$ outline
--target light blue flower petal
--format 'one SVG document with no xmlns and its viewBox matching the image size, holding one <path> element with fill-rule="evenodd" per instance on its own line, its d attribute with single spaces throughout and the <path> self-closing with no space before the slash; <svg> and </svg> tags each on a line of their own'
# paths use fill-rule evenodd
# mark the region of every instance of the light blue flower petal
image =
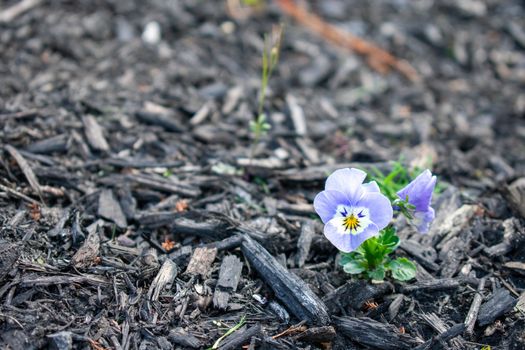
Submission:
<svg viewBox="0 0 525 350">
<path fill-rule="evenodd" d="M 363 207 L 368 208 L 371 221 L 380 229 L 382 229 L 388 225 L 391 221 L 393 217 L 393 209 L 390 201 L 387 197 L 380 193 L 372 192 L 366 192 L 363 196 L 359 201 L 357 205 Z"/>
<path fill-rule="evenodd" d="M 342 232 L 341 228 L 342 224 L 342 218 L 334 218 L 327 223 L 324 228 L 324 233 L 328 240 L 339 250 L 347 253 L 355 250 L 366 240 L 378 234 L 378 228 L 375 224 L 371 223 L 364 231 L 357 235 Z"/>
<path fill-rule="evenodd" d="M 404 201 L 408 195 L 408 202 L 415 206 L 417 211 L 427 211 L 430 205 L 433 191 L 436 183 L 436 177 L 432 176 L 431 172 L 427 169 L 417 177 L 404 188 L 397 193 L 399 197 Z"/>
<path fill-rule="evenodd" d="M 433 208 L 429 207 L 429 210 L 425 212 L 417 212 L 414 214 L 414 218 L 411 223 L 415 226 L 419 233 L 425 234 L 429 232 L 430 225 L 434 219 L 435 215 L 435 212 Z"/>
<path fill-rule="evenodd" d="M 371 181 L 371 182 L 364 184 L 363 185 L 365 191 L 370 192 L 376 192 L 380 193 L 380 189 L 376 182 L 375 181 Z"/>
<path fill-rule="evenodd" d="M 349 202 L 346 195 L 340 191 L 332 190 L 326 190 L 321 192 L 315 197 L 314 202 L 314 208 L 317 213 L 325 224 L 333 218 L 336 213 L 337 205 L 348 205 Z"/>
<path fill-rule="evenodd" d="M 400 198 L 404 201 L 408 196 L 408 202 L 415 206 L 414 218 L 411 223 L 416 226 L 416 227 L 420 233 L 424 233 L 428 232 L 430 224 L 434 218 L 435 214 L 433 208 L 430 207 L 432 196 L 437 180 L 435 176 L 427 169 L 404 188 L 397 193 Z"/>
<path fill-rule="evenodd" d="M 339 169 L 334 172 L 327 178 L 325 186 L 325 190 L 334 190 L 339 191 L 345 193 L 347 197 L 350 202 L 350 204 L 354 204 L 362 195 L 364 191 L 362 184 L 366 177 L 366 173 L 358 169 L 352 168 L 346 168 L 342 169 Z"/>
</svg>

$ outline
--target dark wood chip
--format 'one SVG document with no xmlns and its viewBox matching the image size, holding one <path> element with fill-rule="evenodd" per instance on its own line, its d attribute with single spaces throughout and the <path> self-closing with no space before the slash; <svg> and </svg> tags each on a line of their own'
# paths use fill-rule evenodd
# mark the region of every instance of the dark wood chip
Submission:
<svg viewBox="0 0 525 350">
<path fill-rule="evenodd" d="M 388 324 L 381 323 L 372 319 L 364 317 L 359 318 L 353 317 L 335 317 L 334 320 L 336 330 L 351 339 L 366 346 L 370 346 L 377 349 L 393 350 L 404 349 L 412 349 L 422 343 L 422 341 L 407 334 L 401 334 L 395 326 Z"/>
<path fill-rule="evenodd" d="M 335 338 L 336 334 L 335 328 L 332 326 L 325 326 L 321 327 L 313 327 L 309 328 L 303 332 L 302 332 L 293 338 L 304 341 L 318 344 L 323 343 L 329 343 Z"/>
<path fill-rule="evenodd" d="M 71 264 L 76 268 L 87 268 L 93 265 L 97 262 L 97 258 L 99 258 L 100 244 L 100 239 L 98 231 L 94 229 L 94 231 L 88 234 L 88 236 L 82 245 L 73 256 L 71 259 Z"/>
<path fill-rule="evenodd" d="M 0 241 L 0 282 L 6 276 L 16 263 L 19 257 L 21 252 L 20 248 L 21 248 L 20 244 L 7 242 L 5 241 Z"/>
<path fill-rule="evenodd" d="M 242 348 L 242 345 L 249 343 L 251 338 L 260 335 L 262 331 L 261 324 L 257 324 L 249 328 L 247 327 L 242 328 L 236 331 L 226 338 L 220 345 L 218 349 L 221 350 L 230 350 Z"/>
<path fill-rule="evenodd" d="M 128 225 L 126 217 L 121 207 L 119 201 L 115 197 L 112 190 L 107 189 L 100 192 L 98 204 L 98 214 L 99 216 L 112 221 L 117 224 L 120 228 L 126 228 Z"/>
<path fill-rule="evenodd" d="M 499 317 L 512 310 L 517 302 L 517 298 L 513 297 L 508 290 L 501 288 L 496 291 L 489 300 L 482 304 L 479 310 L 477 320 L 479 326 L 484 326 L 489 324 L 495 321 Z"/>
<path fill-rule="evenodd" d="M 170 330 L 168 338 L 174 343 L 185 347 L 192 348 L 200 348 L 203 346 L 201 341 L 193 335 L 189 334 L 181 328 L 178 328 Z"/>
<path fill-rule="evenodd" d="M 277 298 L 300 320 L 307 320 L 310 324 L 327 325 L 330 319 L 326 306 L 311 290 L 305 282 L 282 266 L 265 248 L 251 238 L 246 237 L 241 246 L 243 252 L 253 268 L 260 274 L 262 278 L 273 290 Z"/>
<path fill-rule="evenodd" d="M 30 185 L 40 198 L 43 202 L 42 190 L 38 180 L 29 164 L 25 159 L 18 151 L 17 149 L 10 145 L 6 145 L 5 148 L 8 152 L 16 161 L 18 165 L 24 174 Z"/>
<path fill-rule="evenodd" d="M 374 299 L 380 298 L 393 290 L 393 285 L 389 283 L 371 284 L 362 280 L 353 280 L 345 283 L 345 284 L 323 297 L 323 300 L 331 313 L 335 313 L 341 309 L 349 305 L 356 310 L 360 310 L 367 301 Z"/>
<path fill-rule="evenodd" d="M 233 255 L 229 255 L 224 258 L 219 271 L 219 277 L 213 299 L 214 306 L 220 309 L 227 309 L 229 299 L 232 293 L 236 291 L 241 275 L 243 265 L 240 259 Z"/>
</svg>

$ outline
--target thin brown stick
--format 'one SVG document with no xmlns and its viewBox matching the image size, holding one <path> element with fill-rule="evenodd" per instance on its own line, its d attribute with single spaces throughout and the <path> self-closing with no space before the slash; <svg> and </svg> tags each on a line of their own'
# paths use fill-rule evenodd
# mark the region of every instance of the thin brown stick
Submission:
<svg viewBox="0 0 525 350">
<path fill-rule="evenodd" d="M 416 70 L 406 61 L 395 57 L 386 51 L 356 36 L 342 30 L 326 22 L 318 16 L 309 12 L 303 7 L 298 5 L 292 0 L 275 0 L 283 12 L 292 17 L 300 23 L 314 32 L 336 45 L 350 49 L 361 55 L 365 56 L 369 65 L 374 69 L 381 73 L 388 73 L 391 69 L 395 69 L 412 82 L 419 82 L 420 78 Z"/>
<path fill-rule="evenodd" d="M 284 336 L 291 335 L 289 334 L 304 332 L 307 328 L 307 327 L 303 325 L 307 322 L 304 321 L 301 321 L 301 322 L 295 325 L 291 326 L 282 332 L 273 336 L 272 335 L 272 339 L 277 339 Z"/>
<path fill-rule="evenodd" d="M 10 22 L 20 15 L 39 5 L 43 0 L 23 0 L 4 10 L 0 10 L 0 23 L 5 23 Z"/>
<path fill-rule="evenodd" d="M 485 284 L 485 278 L 481 278 L 477 290 L 470 308 L 466 318 L 465 319 L 464 323 L 466 327 L 465 332 L 468 337 L 472 336 L 482 300 L 482 294 Z"/>
<path fill-rule="evenodd" d="M 40 205 L 41 203 L 19 192 L 8 187 L 4 186 L 0 184 L 0 190 L 8 194 L 9 195 L 20 198 L 30 203 L 34 204 L 38 204 Z"/>
<path fill-rule="evenodd" d="M 5 149 L 15 160 L 25 176 L 28 181 L 30 185 L 37 194 L 42 202 L 45 204 L 43 198 L 41 187 L 38 180 L 29 164 L 23 156 L 19 153 L 17 149 L 10 145 L 5 145 Z"/>
</svg>

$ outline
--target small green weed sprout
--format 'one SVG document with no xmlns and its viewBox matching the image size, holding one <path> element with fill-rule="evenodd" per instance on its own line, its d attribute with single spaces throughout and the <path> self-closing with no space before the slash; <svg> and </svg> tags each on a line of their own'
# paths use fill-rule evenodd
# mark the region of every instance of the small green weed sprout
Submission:
<svg viewBox="0 0 525 350">
<path fill-rule="evenodd" d="M 250 154 L 250 159 L 252 159 L 255 147 L 259 142 L 262 137 L 266 135 L 271 128 L 271 126 L 267 121 L 267 117 L 263 112 L 264 104 L 266 97 L 266 93 L 270 78 L 279 61 L 280 51 L 284 31 L 282 25 L 273 27 L 271 35 L 265 35 L 264 48 L 262 58 L 262 67 L 261 82 L 257 113 L 255 119 L 250 122 L 250 130 L 253 137 L 253 141 Z"/>
<path fill-rule="evenodd" d="M 245 324 L 246 316 L 242 316 L 242 317 L 238 323 L 232 327 L 228 329 L 226 333 L 216 340 L 212 347 L 211 347 L 206 350 L 214 350 L 219 348 L 221 341 L 239 329 Z M 213 321 L 216 325 L 221 326 L 223 325 L 222 322 Z"/>
</svg>

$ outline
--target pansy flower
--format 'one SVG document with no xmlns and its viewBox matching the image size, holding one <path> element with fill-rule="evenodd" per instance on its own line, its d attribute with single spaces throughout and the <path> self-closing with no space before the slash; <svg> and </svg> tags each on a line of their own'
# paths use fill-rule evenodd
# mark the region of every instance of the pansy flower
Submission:
<svg viewBox="0 0 525 350">
<path fill-rule="evenodd" d="M 420 233 L 427 233 L 431 223 L 435 216 L 434 208 L 430 207 L 432 196 L 436 183 L 436 176 L 433 176 L 431 172 L 427 169 L 417 177 L 404 188 L 397 193 L 401 200 L 405 201 L 414 206 L 411 223 L 415 226 Z"/>
<path fill-rule="evenodd" d="M 343 252 L 350 252 L 356 249 L 366 240 L 378 234 L 379 230 L 387 226 L 392 219 L 393 215 L 392 205 L 387 197 L 380 193 L 379 187 L 376 182 L 363 183 L 366 177 L 366 172 L 353 168 L 338 169 L 327 178 L 324 191 L 320 192 L 314 199 L 314 207 L 324 224 L 324 234 L 333 245 Z"/>
</svg>

